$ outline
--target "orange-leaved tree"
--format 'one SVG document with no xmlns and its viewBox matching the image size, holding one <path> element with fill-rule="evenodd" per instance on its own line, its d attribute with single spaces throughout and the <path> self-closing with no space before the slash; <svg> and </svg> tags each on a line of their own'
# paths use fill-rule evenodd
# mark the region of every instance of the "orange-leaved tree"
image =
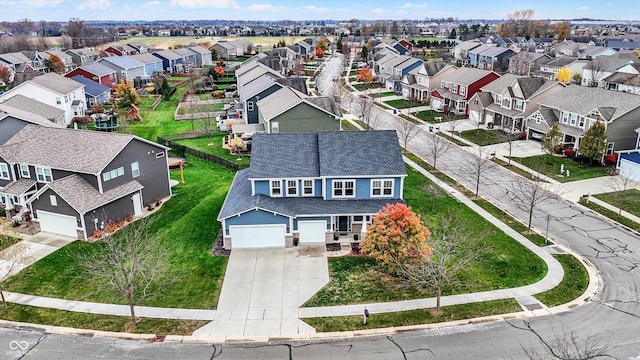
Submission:
<svg viewBox="0 0 640 360">
<path fill-rule="evenodd" d="M 412 211 L 411 207 L 401 203 L 388 204 L 373 217 L 371 226 L 367 229 L 366 238 L 360 243 L 360 253 L 374 258 L 390 273 L 395 273 L 400 265 L 416 263 L 423 260 L 432 251 L 427 242 L 430 236 L 429 229 L 422 223 L 420 215 Z"/>
<path fill-rule="evenodd" d="M 361 69 L 357 71 L 356 76 L 357 81 L 363 82 L 365 84 L 365 88 L 369 88 L 372 83 L 373 83 L 374 79 L 371 69 L 366 65 L 361 68 Z"/>
<path fill-rule="evenodd" d="M 65 71 L 65 66 L 61 59 L 56 55 L 52 54 L 48 59 L 45 59 L 45 66 L 51 71 L 59 74 L 63 74 Z"/>
<path fill-rule="evenodd" d="M 221 66 L 216 66 L 214 70 L 217 75 L 217 76 L 221 77 L 224 76 L 224 68 Z"/>
<path fill-rule="evenodd" d="M 324 50 L 323 52 L 322 48 L 318 47 L 317 49 L 316 47 L 315 55 L 316 57 L 321 58 L 324 56 Z"/>
</svg>

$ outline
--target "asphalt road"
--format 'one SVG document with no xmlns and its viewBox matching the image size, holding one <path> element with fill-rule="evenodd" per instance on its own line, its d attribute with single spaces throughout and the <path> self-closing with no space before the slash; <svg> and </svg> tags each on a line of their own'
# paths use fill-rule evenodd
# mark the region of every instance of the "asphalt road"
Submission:
<svg viewBox="0 0 640 360">
<path fill-rule="evenodd" d="M 444 330 L 404 333 L 394 335 L 307 343 L 201 345 L 195 344 L 153 343 L 77 336 L 51 335 L 29 330 L 0 329 L 0 359 L 85 359 L 89 358 L 120 359 L 365 359 L 506 359 L 523 358 L 523 348 L 546 352 L 542 340 L 555 348 L 552 342 L 563 338 L 562 333 L 574 331 L 580 345 L 589 336 L 595 337 L 611 359 L 640 359 L 640 276 L 638 268 L 640 264 L 640 237 L 601 218 L 588 211 L 560 198 L 554 198 L 535 209 L 533 223 L 535 228 L 544 230 L 546 213 L 553 217 L 549 227 L 550 238 L 582 255 L 594 265 L 600 278 L 600 287 L 596 296 L 587 304 L 567 313 L 528 319 L 529 330 L 521 320 L 461 326 Z M 483 175 L 480 188 L 481 195 L 521 219 L 526 219 L 529 215 L 517 207 L 514 195 L 514 183 L 517 175 L 497 166 L 491 166 Z M 450 150 L 438 159 L 439 168 L 460 182 L 469 185 L 474 184 L 466 161 L 472 154 L 453 145 Z M 339 60 L 333 59 L 318 79 L 320 90 L 326 91 L 334 73 L 339 71 Z M 377 129 L 392 129 L 401 120 L 377 108 L 378 116 Z M 407 147 L 417 153 L 424 153 L 425 136 L 434 136 L 423 131 Z"/>
</svg>

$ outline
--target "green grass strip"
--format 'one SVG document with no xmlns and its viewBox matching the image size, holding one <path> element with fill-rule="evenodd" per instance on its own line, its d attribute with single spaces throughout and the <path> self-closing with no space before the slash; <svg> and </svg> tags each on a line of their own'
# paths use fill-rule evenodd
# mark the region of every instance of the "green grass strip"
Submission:
<svg viewBox="0 0 640 360">
<path fill-rule="evenodd" d="M 589 278 L 587 270 L 579 260 L 570 254 L 555 254 L 551 255 L 558 260 L 562 264 L 564 271 L 564 276 L 562 281 L 559 285 L 552 289 L 536 295 L 535 298 L 550 307 L 567 303 L 577 298 L 585 292 L 589 283 Z"/>
</svg>

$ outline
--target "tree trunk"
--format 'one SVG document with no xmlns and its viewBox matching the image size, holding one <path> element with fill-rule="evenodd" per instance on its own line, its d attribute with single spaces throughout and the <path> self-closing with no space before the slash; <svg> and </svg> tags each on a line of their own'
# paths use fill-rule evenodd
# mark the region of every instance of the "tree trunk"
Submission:
<svg viewBox="0 0 640 360">
<path fill-rule="evenodd" d="M 131 322 L 132 326 L 135 326 L 136 324 L 135 308 L 134 310 L 135 304 L 131 301 L 129 301 L 129 303 Z"/>
<path fill-rule="evenodd" d="M 477 200 L 479 192 L 480 175 L 480 171 L 478 168 L 478 176 L 477 176 L 475 197 Z"/>
<path fill-rule="evenodd" d="M 531 206 L 530 208 L 529 215 L 528 226 L 528 230 L 531 230 L 532 218 L 533 214 L 534 206 Z"/>
<path fill-rule="evenodd" d="M 7 309 L 7 305 L 6 300 L 4 295 L 4 291 L 0 290 L 0 295 L 3 305 L 4 310 L 6 311 Z"/>
<path fill-rule="evenodd" d="M 442 291 L 442 287 L 440 285 L 437 289 L 436 309 L 436 315 L 439 316 L 440 316 L 440 308 Z"/>
</svg>

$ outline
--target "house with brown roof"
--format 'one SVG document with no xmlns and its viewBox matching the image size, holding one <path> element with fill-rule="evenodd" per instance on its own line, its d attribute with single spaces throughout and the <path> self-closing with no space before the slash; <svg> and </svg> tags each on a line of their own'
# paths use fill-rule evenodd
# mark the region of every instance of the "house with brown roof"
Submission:
<svg viewBox="0 0 640 360">
<path fill-rule="evenodd" d="M 35 125 L 26 125 L 0 146 L 0 201 L 4 207 L 21 216 L 28 212 L 33 221 L 43 231 L 85 240 L 104 228 L 110 221 L 118 222 L 128 217 L 142 214 L 145 205 L 152 204 L 171 195 L 166 147 L 131 135 L 39 126 Z"/>
</svg>

